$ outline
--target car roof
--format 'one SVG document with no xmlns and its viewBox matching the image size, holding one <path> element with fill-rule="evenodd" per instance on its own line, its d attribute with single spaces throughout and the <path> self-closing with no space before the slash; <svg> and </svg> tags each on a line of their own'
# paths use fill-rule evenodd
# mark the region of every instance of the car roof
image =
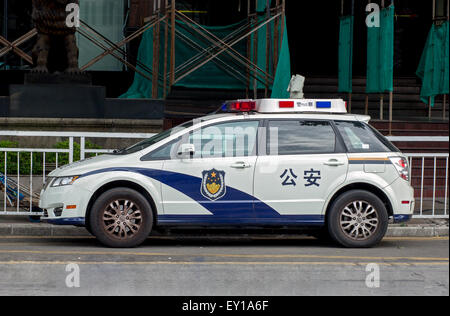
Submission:
<svg viewBox="0 0 450 316">
<path fill-rule="evenodd" d="M 218 120 L 228 118 L 235 118 L 250 119 L 254 118 L 263 119 L 310 119 L 321 120 L 319 119 L 328 120 L 353 121 L 360 121 L 368 123 L 372 117 L 366 115 L 352 114 L 339 114 L 317 113 L 265 113 L 249 112 L 247 113 L 236 113 L 214 114 L 208 115 L 200 118 L 201 121 L 207 121 Z"/>
</svg>

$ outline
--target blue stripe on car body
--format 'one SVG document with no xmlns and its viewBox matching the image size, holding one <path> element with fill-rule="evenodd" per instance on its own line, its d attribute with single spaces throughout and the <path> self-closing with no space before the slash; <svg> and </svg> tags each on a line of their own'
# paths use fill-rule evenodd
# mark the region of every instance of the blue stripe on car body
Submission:
<svg viewBox="0 0 450 316">
<path fill-rule="evenodd" d="M 184 174 L 161 170 L 132 167 L 117 167 L 96 170 L 80 176 L 80 178 L 102 173 L 111 172 L 131 172 L 140 174 L 158 181 L 175 189 L 197 202 L 213 214 L 211 215 L 158 215 L 158 222 L 163 224 L 167 223 L 192 224 L 255 224 L 268 225 L 270 224 L 283 225 L 295 224 L 300 225 L 323 225 L 325 221 L 324 216 L 320 215 L 302 215 L 296 216 L 286 215 L 282 215 L 265 203 L 246 193 L 228 186 L 226 188 L 226 195 L 219 200 L 212 201 L 203 196 L 200 191 L 202 179 L 197 177 Z M 249 207 L 250 202 L 254 207 Z"/>
</svg>

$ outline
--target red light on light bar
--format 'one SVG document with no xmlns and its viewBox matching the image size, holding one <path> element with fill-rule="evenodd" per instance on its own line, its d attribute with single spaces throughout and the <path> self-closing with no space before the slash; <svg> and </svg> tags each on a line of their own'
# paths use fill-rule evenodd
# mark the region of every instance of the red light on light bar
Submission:
<svg viewBox="0 0 450 316">
<path fill-rule="evenodd" d="M 295 104 L 294 101 L 280 101 L 279 103 L 279 107 L 282 108 L 294 108 Z"/>
<path fill-rule="evenodd" d="M 230 110 L 234 111 L 247 112 L 254 111 L 256 108 L 256 102 L 252 101 L 244 101 L 240 102 L 234 102 L 230 104 Z"/>
</svg>

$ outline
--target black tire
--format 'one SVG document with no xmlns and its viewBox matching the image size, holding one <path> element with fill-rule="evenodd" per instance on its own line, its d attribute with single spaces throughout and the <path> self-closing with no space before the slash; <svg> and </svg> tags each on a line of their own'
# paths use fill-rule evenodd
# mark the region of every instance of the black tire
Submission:
<svg viewBox="0 0 450 316">
<path fill-rule="evenodd" d="M 329 242 L 333 242 L 333 240 L 330 235 L 327 227 L 324 227 L 314 231 L 311 235 L 312 236 L 322 242 L 329 243 Z"/>
<path fill-rule="evenodd" d="M 85 228 L 90 235 L 95 236 L 90 225 L 90 223 L 86 223 L 85 226 Z"/>
<path fill-rule="evenodd" d="M 128 188 L 116 188 L 103 193 L 94 203 L 90 216 L 90 228 L 92 232 L 103 245 L 114 248 L 132 248 L 141 245 L 148 237 L 152 231 L 153 223 L 153 215 L 151 207 L 147 199 L 138 192 Z"/>
<path fill-rule="evenodd" d="M 331 207 L 327 216 L 327 223 L 329 234 L 334 241 L 343 246 L 349 248 L 368 248 L 376 246 L 382 240 L 386 233 L 388 228 L 388 213 L 385 205 L 376 195 L 370 192 L 361 190 L 353 190 L 344 193 L 335 200 Z"/>
</svg>

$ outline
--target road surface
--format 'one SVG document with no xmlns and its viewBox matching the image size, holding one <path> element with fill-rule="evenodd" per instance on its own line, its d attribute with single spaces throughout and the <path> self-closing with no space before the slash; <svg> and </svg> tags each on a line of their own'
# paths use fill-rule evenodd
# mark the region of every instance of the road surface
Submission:
<svg viewBox="0 0 450 316">
<path fill-rule="evenodd" d="M 238 238 L 228 237 L 201 238 L 187 237 L 152 237 L 142 247 L 134 249 L 104 249 L 95 239 L 87 237 L 0 237 L 0 295 L 170 295 L 195 296 L 200 295 L 251 296 L 298 295 L 449 295 L 449 238 L 386 238 L 379 247 L 372 249 L 344 249 L 308 237 L 294 236 L 288 237 L 258 236 Z M 379 268 L 379 285 L 375 280 Z"/>
</svg>

